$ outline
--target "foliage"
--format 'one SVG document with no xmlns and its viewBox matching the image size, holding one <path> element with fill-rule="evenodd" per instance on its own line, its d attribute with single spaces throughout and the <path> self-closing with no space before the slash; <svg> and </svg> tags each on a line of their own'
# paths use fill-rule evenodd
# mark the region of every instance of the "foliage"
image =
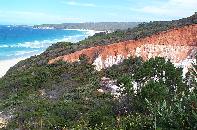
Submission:
<svg viewBox="0 0 197 130">
<path fill-rule="evenodd" d="M 14 73 L 8 77 L 3 77 L 0 81 L 3 93 L 1 107 L 6 111 L 12 110 L 13 117 L 10 121 L 6 129 L 12 129 L 16 128 L 23 129 L 40 129 L 44 130 L 55 129 L 60 130 L 65 128 L 74 129 L 123 129 L 127 130 L 132 129 L 136 130 L 143 129 L 196 129 L 197 113 L 197 95 L 195 89 L 193 91 L 189 91 L 189 85 L 182 78 L 181 69 L 174 67 L 172 63 L 162 58 L 157 58 L 144 62 L 139 58 L 130 58 L 125 60 L 120 64 L 99 72 L 95 71 L 93 66 L 88 63 L 85 56 L 81 55 L 81 61 L 72 64 L 68 63 L 60 62 L 56 64 L 32 68 L 27 71 L 23 71 L 17 74 Z M 121 95 L 118 99 L 109 94 L 99 94 L 96 89 L 98 89 L 100 80 L 104 76 L 119 80 L 116 82 L 121 88 Z M 134 88 L 134 81 L 136 84 L 136 88 Z M 191 70 L 191 74 L 196 74 Z"/>
<path fill-rule="evenodd" d="M 119 30 L 109 34 L 104 34 L 96 35 L 78 43 L 74 44 L 61 42 L 50 47 L 40 55 L 32 57 L 19 63 L 8 72 L 4 77 L 0 79 L 0 109 L 5 113 L 11 113 L 12 117 L 9 122 L 5 130 L 25 129 L 30 130 L 63 130 L 67 129 L 86 130 L 98 130 L 102 129 L 113 130 L 132 130 L 155 129 L 155 130 L 182 129 L 186 130 L 197 129 L 197 86 L 196 74 L 197 66 L 194 64 L 187 74 L 184 80 L 182 76 L 182 69 L 174 66 L 171 62 L 159 57 L 153 58 L 147 61 L 143 61 L 141 57 L 130 57 L 118 65 L 114 65 L 110 68 L 105 69 L 99 72 L 95 71 L 94 66 L 89 63 L 86 56 L 82 55 L 79 62 L 72 63 L 60 62 L 50 65 L 47 64 L 48 60 L 59 55 L 68 54 L 87 47 L 104 44 L 110 44 L 117 41 L 142 38 L 174 27 L 180 27 L 192 24 L 196 22 L 196 14 L 189 18 L 170 22 L 152 22 L 148 24 L 142 24 L 135 28 L 124 31 Z M 120 87 L 120 97 L 115 97 L 109 93 L 101 93 L 96 90 L 101 87 L 100 82 L 102 77 L 107 77 L 118 81 L 116 85 Z"/>
</svg>

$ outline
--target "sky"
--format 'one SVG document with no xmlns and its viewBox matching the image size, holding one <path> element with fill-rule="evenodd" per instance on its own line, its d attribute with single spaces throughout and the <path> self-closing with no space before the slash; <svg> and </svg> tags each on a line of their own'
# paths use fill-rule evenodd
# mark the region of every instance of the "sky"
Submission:
<svg viewBox="0 0 197 130">
<path fill-rule="evenodd" d="M 89 22 L 146 22 L 150 21 L 171 20 L 179 19 L 185 17 L 190 16 L 196 12 L 197 12 L 197 0 L 0 0 L 0 24 L 18 24 L 33 25 L 38 24 L 61 23 L 71 23 L 76 22 L 74 23 Z"/>
</svg>

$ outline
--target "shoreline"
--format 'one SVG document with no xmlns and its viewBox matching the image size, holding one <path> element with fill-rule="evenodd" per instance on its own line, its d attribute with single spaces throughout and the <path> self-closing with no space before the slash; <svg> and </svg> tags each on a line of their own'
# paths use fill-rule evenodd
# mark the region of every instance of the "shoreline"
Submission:
<svg viewBox="0 0 197 130">
<path fill-rule="evenodd" d="M 98 31 L 94 30 L 80 29 L 62 29 L 65 30 L 73 30 L 77 31 L 86 32 L 86 34 L 91 34 L 88 36 L 92 36 L 97 33 L 106 32 L 104 31 Z"/>
<path fill-rule="evenodd" d="M 33 55 L 29 55 L 13 59 L 10 59 L 0 60 L 0 78 L 1 78 L 5 75 L 8 70 L 22 60 L 24 60 L 30 57 L 35 55 L 39 55 L 41 53 L 45 51 L 46 49 L 44 51 L 40 52 L 37 53 Z M 81 31 L 85 32 L 84 34 L 84 38 L 87 38 L 88 36 L 92 36 L 97 33 L 102 32 L 102 31 L 89 30 L 75 29 L 70 29 L 71 30 L 75 30 L 79 31 L 83 32 Z M 67 40 L 72 42 L 75 43 L 81 40 L 75 39 L 73 38 L 76 38 L 72 36 L 70 37 L 64 38 L 60 41 L 65 41 Z M 58 42 L 55 42 L 50 45 L 57 43 Z M 64 29 L 67 30 L 68 30 L 68 29 Z"/>
<path fill-rule="evenodd" d="M 26 59 L 27 58 L 28 58 L 27 56 L 26 58 L 20 58 L 9 60 L 0 60 L 0 78 L 2 78 L 6 73 L 9 69 L 22 60 Z"/>
</svg>

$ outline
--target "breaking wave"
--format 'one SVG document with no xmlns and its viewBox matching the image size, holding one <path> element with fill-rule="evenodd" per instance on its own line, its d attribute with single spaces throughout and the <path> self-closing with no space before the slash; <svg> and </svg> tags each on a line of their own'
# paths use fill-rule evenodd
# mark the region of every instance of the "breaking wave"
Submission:
<svg viewBox="0 0 197 130">
<path fill-rule="evenodd" d="M 62 39 L 47 40 L 39 41 L 35 40 L 37 41 L 29 42 L 19 43 L 11 45 L 5 45 L 7 44 L 0 45 L 0 48 L 46 48 L 52 44 L 55 43 L 63 41 L 67 42 L 71 42 L 75 43 L 85 38 L 88 35 L 78 35 L 74 36 L 71 36 L 65 37 Z"/>
<path fill-rule="evenodd" d="M 0 50 L 1 48 L 2 52 L 0 55 L 0 77 L 1 77 L 6 74 L 7 70 L 21 60 L 25 59 L 31 57 L 29 56 L 37 55 L 43 52 L 46 48 L 55 43 L 63 41 L 67 42 L 71 42 L 75 43 L 88 37 L 93 35 L 98 32 L 97 31 L 89 30 L 80 30 L 78 31 L 83 31 L 83 34 L 71 36 L 65 36 L 65 37 L 61 39 L 45 40 L 40 41 L 36 40 L 32 42 L 27 42 L 11 44 L 1 44 L 0 46 Z M 6 51 L 4 50 L 8 50 L 8 52 Z"/>
</svg>

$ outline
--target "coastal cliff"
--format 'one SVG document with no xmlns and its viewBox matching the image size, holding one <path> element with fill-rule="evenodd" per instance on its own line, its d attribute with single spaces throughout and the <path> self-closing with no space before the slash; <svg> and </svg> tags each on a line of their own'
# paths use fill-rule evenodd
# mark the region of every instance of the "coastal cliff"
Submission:
<svg viewBox="0 0 197 130">
<path fill-rule="evenodd" d="M 196 61 L 195 53 L 197 52 L 197 13 L 189 17 L 171 21 L 159 21 L 147 23 L 143 23 L 134 28 L 125 30 L 119 30 L 109 33 L 100 33 L 83 40 L 76 43 L 61 42 L 54 44 L 41 54 L 21 61 L 7 72 L 0 80 L 0 122 L 5 123 L 5 129 L 45 129 L 49 130 L 60 129 L 112 129 L 116 130 L 123 129 L 183 129 L 185 130 L 196 129 L 197 104 L 197 72 L 197 65 L 192 61 Z M 189 68 L 185 73 L 184 68 Z"/>
<path fill-rule="evenodd" d="M 77 51 L 73 53 L 61 56 L 48 61 L 50 62 L 47 63 L 52 64 L 61 60 L 63 61 L 72 62 L 78 61 L 81 55 L 85 55 L 89 58 L 91 63 L 92 63 L 96 66 L 96 70 L 100 70 L 104 68 L 110 67 L 114 64 L 117 64 L 121 62 L 125 59 L 131 56 L 141 56 L 144 60 L 148 60 L 149 59 L 157 56 L 166 58 L 171 60 L 171 62 L 176 63 L 180 63 L 188 59 L 193 59 L 195 54 L 197 51 L 197 24 L 193 24 L 193 25 L 186 26 L 178 28 L 170 29 L 171 30 L 161 32 L 148 37 L 137 40 L 130 40 L 103 46 L 100 46 L 92 47 L 78 51 Z"/>
</svg>

